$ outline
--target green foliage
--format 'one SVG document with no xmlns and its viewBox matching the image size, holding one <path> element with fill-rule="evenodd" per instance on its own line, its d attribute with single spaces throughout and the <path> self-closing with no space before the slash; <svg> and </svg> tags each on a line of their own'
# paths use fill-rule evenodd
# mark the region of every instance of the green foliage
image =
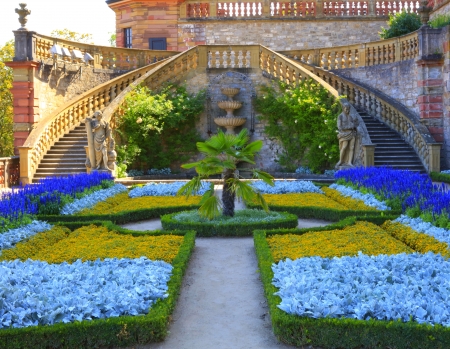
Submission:
<svg viewBox="0 0 450 349">
<path fill-rule="evenodd" d="M 263 208 L 268 212 L 268 208 L 262 196 L 257 194 L 248 182 L 243 182 L 236 174 L 237 164 L 244 162 L 254 164 L 254 158 L 257 152 L 261 149 L 263 144 L 261 140 L 249 143 L 248 129 L 242 129 L 238 135 L 230 134 L 226 134 L 220 131 L 205 142 L 197 142 L 197 148 L 205 157 L 200 161 L 182 165 L 186 169 L 195 168 L 198 175 L 181 187 L 177 195 L 185 195 L 189 196 L 197 193 L 201 184 L 200 180 L 216 174 L 223 174 L 223 190 L 222 194 L 223 209 L 222 214 L 229 216 L 234 216 L 234 200 L 236 195 L 246 201 L 256 200 L 260 202 Z M 214 195 L 214 188 L 212 185 L 209 190 L 204 194 L 199 211 L 202 216 L 206 217 L 210 220 L 220 215 L 220 202 Z M 273 178 L 270 174 L 253 168 L 253 176 L 262 180 L 268 184 L 273 186 Z"/>
<path fill-rule="evenodd" d="M 14 154 L 13 133 L 13 98 L 10 90 L 12 87 L 13 77 L 12 70 L 6 66 L 3 62 L 12 61 L 14 54 L 14 43 L 12 40 L 7 42 L 4 46 L 0 47 L 0 157 L 6 157 Z"/>
<path fill-rule="evenodd" d="M 419 29 L 422 24 L 419 15 L 415 13 L 411 13 L 403 11 L 392 15 L 394 14 L 390 14 L 388 22 L 389 28 L 387 29 L 382 27 L 379 33 L 381 39 L 387 39 L 407 34 Z"/>
<path fill-rule="evenodd" d="M 121 165 L 125 164 L 129 168 L 144 170 L 150 168 L 159 169 L 173 167 L 180 163 L 189 159 L 196 151 L 195 143 L 201 140 L 194 124 L 204 107 L 205 94 L 204 90 L 194 95 L 188 93 L 185 86 L 168 85 L 158 94 L 152 92 L 146 87 L 138 87 L 128 95 L 122 108 L 123 115 L 117 119 L 117 137 L 119 145 L 116 147 L 118 163 L 122 171 L 126 171 L 126 167 Z"/>
<path fill-rule="evenodd" d="M 185 211 L 172 214 L 165 215 L 161 217 L 161 222 L 164 230 L 195 230 L 200 237 L 227 236 L 251 236 L 254 230 L 261 229 L 266 229 L 295 228 L 298 224 L 298 218 L 294 214 L 290 214 L 286 212 L 276 213 L 269 213 L 259 210 L 238 210 L 234 217 L 222 216 L 212 220 L 208 220 L 200 215 L 198 211 L 194 212 Z M 184 219 L 173 218 L 182 214 Z"/>
<path fill-rule="evenodd" d="M 59 349 L 95 348 L 106 347 L 127 347 L 161 341 L 167 336 L 170 316 L 173 311 L 182 285 L 182 279 L 195 244 L 195 231 L 175 231 L 163 232 L 159 231 L 145 232 L 132 231 L 118 227 L 108 222 L 98 222 L 110 229 L 122 234 L 145 235 L 183 235 L 184 239 L 177 254 L 172 263 L 173 268 L 171 277 L 168 283 L 168 297 L 159 301 L 150 308 L 148 314 L 140 316 L 122 316 L 113 318 L 89 320 L 64 324 L 60 323 L 49 326 L 32 326 L 18 329 L 10 328 L 1 330 L 0 349 L 21 349 L 25 348 L 42 349 L 50 348 Z M 71 230 L 81 227 L 80 222 L 69 223 Z"/>
<path fill-rule="evenodd" d="M 441 28 L 446 26 L 450 24 L 450 14 L 437 14 L 433 19 L 428 22 L 429 26 L 433 28 Z"/>
<path fill-rule="evenodd" d="M 322 170 L 331 168 L 339 159 L 339 146 L 336 133 L 337 125 L 337 117 L 341 110 L 339 101 L 330 96 L 327 90 L 312 80 L 305 80 L 295 87 L 290 86 L 280 83 L 279 92 L 273 86 L 266 86 L 262 88 L 263 95 L 257 97 L 255 103 L 256 110 L 261 114 L 260 119 L 267 124 L 265 131 L 268 137 L 276 139 L 283 148 L 278 160 L 281 166 L 292 172 L 301 165 L 308 166 L 315 172 L 322 172 Z"/>
<path fill-rule="evenodd" d="M 259 230 L 254 232 L 254 242 L 260 275 L 268 302 L 271 321 L 274 332 L 279 341 L 299 347 L 309 346 L 324 348 L 385 348 L 408 349 L 446 349 L 450 340 L 450 328 L 437 325 L 418 324 L 413 322 L 405 323 L 400 321 L 362 320 L 343 318 L 324 318 L 316 319 L 288 314 L 277 307 L 281 301 L 280 297 L 276 295 L 277 289 L 272 283 L 274 274 L 271 267 L 274 261 L 265 236 L 276 234 L 303 234 L 308 231 L 320 231 L 336 229 L 341 229 L 354 223 L 358 220 L 365 220 L 380 225 L 385 220 L 391 218 L 375 217 L 349 217 L 337 223 L 326 227 L 298 229 L 270 230 L 271 231 Z"/>
<path fill-rule="evenodd" d="M 437 182 L 450 183 L 450 175 L 449 173 L 431 172 L 429 175 L 432 180 L 432 181 Z"/>
<path fill-rule="evenodd" d="M 110 36 L 108 40 L 111 47 L 116 47 L 116 33 L 110 33 L 109 32 Z"/>
<path fill-rule="evenodd" d="M 92 34 L 86 33 L 80 33 L 72 31 L 66 28 L 65 29 L 59 30 L 57 29 L 52 31 L 50 35 L 54 37 L 72 41 L 88 43 L 92 43 L 93 37 L 92 39 Z"/>
</svg>

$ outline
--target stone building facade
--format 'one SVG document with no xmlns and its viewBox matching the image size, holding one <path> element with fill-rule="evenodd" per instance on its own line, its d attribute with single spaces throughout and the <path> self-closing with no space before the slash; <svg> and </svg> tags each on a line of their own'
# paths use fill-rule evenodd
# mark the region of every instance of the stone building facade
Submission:
<svg viewBox="0 0 450 349">
<path fill-rule="evenodd" d="M 203 3 L 192 3 L 188 1 L 168 0 L 161 1 L 149 0 L 107 0 L 106 2 L 116 15 L 116 30 L 117 46 L 144 49 L 162 49 L 182 51 L 199 44 L 219 44 L 234 45 L 261 44 L 275 50 L 288 50 L 345 45 L 378 40 L 381 27 L 386 27 L 387 14 L 376 8 L 375 1 L 368 1 L 368 8 L 348 8 L 344 14 L 341 9 L 323 8 L 324 4 L 321 0 L 310 2 L 308 12 L 300 6 L 301 2 L 284 3 L 266 1 L 247 3 L 238 2 L 222 3 L 207 0 Z M 292 8 L 285 8 L 286 4 L 299 4 Z"/>
</svg>

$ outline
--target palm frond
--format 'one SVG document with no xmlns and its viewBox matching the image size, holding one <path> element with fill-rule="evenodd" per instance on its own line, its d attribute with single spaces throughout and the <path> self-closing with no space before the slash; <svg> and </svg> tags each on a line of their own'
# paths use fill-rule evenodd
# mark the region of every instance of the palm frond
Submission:
<svg viewBox="0 0 450 349">
<path fill-rule="evenodd" d="M 187 195 L 186 196 L 187 198 L 198 193 L 201 187 L 201 177 L 197 176 L 193 178 L 188 182 L 181 187 L 177 192 L 177 196 Z"/>
<path fill-rule="evenodd" d="M 259 151 L 260 151 L 263 145 L 263 143 L 261 140 L 257 140 L 247 145 L 242 151 L 244 153 L 249 153 L 254 154 Z"/>
<path fill-rule="evenodd" d="M 209 188 L 203 195 L 199 204 L 200 204 L 200 206 L 204 204 L 208 199 L 214 195 L 214 183 L 211 182 L 209 186 Z"/>
<path fill-rule="evenodd" d="M 255 202 L 256 200 L 256 203 L 261 205 L 261 206 L 265 212 L 269 212 L 270 211 L 268 205 L 263 196 L 260 192 L 255 192 L 254 199 Z"/>
<path fill-rule="evenodd" d="M 237 178 L 232 178 L 227 181 L 231 186 L 231 190 L 236 193 L 236 197 L 241 198 L 245 201 L 243 202 L 251 201 L 253 200 L 255 193 L 254 189 L 248 182 L 240 180 Z"/>
<path fill-rule="evenodd" d="M 199 213 L 201 216 L 211 220 L 221 215 L 221 205 L 220 201 L 217 197 L 217 196 L 213 195 L 206 199 L 203 204 L 199 209 Z"/>
<path fill-rule="evenodd" d="M 262 180 L 263 182 L 271 186 L 274 186 L 274 177 L 268 173 L 264 171 L 262 171 L 258 169 L 253 169 L 253 178 Z"/>
</svg>

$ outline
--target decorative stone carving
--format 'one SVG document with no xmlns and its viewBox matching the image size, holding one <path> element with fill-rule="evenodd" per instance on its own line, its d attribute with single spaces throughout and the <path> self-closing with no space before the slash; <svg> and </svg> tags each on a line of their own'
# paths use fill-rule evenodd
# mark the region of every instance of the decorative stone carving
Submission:
<svg viewBox="0 0 450 349">
<path fill-rule="evenodd" d="M 229 98 L 225 101 L 220 101 L 217 103 L 218 107 L 227 111 L 227 116 L 214 118 L 214 122 L 218 125 L 226 128 L 226 134 L 234 134 L 234 128 L 242 125 L 246 122 L 246 118 L 236 117 L 233 115 L 233 111 L 237 109 L 241 108 L 242 104 L 241 102 L 235 101 L 231 98 L 235 95 L 240 92 L 240 88 L 221 88 L 221 92 Z"/>
<path fill-rule="evenodd" d="M 92 117 L 86 118 L 86 128 L 88 143 L 88 156 L 85 164 L 89 173 L 91 170 L 106 171 L 114 173 L 115 167 L 114 163 L 117 156 L 116 152 L 114 150 L 115 142 L 112 136 L 111 129 L 109 123 L 102 119 L 103 115 L 101 111 L 96 111 Z"/>
<path fill-rule="evenodd" d="M 341 169 L 349 167 L 353 167 L 353 160 L 355 147 L 355 143 L 357 132 L 357 126 L 354 122 L 350 114 L 350 105 L 347 103 L 343 105 L 343 111 L 338 117 L 337 125 L 338 129 L 338 133 L 340 156 L 339 162 L 336 165 L 336 169 Z"/>
<path fill-rule="evenodd" d="M 27 22 L 28 21 L 26 17 L 31 14 L 31 11 L 28 9 L 26 9 L 27 4 L 25 3 L 19 3 L 20 9 L 16 8 L 15 11 L 18 15 L 19 13 L 19 21 L 22 27 L 17 30 L 27 30 L 27 28 L 25 26 Z"/>
</svg>

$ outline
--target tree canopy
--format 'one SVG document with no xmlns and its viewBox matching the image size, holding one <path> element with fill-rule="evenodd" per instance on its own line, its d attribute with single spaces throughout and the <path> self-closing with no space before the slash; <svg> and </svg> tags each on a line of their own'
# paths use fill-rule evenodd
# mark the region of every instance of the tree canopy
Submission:
<svg viewBox="0 0 450 349">
<path fill-rule="evenodd" d="M 0 47 L 0 157 L 12 156 L 14 151 L 13 138 L 13 98 L 10 90 L 12 87 L 13 77 L 12 70 L 5 65 L 4 62 L 11 61 L 14 55 L 14 42 L 10 40 Z"/>
</svg>

